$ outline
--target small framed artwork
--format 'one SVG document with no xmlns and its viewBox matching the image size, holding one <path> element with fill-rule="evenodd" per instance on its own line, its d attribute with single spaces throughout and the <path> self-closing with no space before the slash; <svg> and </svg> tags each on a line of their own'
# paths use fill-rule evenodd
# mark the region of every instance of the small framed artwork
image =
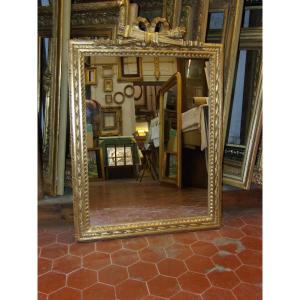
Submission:
<svg viewBox="0 0 300 300">
<path fill-rule="evenodd" d="M 113 65 L 103 65 L 102 68 L 102 77 L 105 78 L 112 78 L 113 76 Z"/>
<path fill-rule="evenodd" d="M 103 88 L 104 92 L 112 92 L 113 90 L 113 80 L 111 79 L 104 79 L 103 84 Z"/>
<path fill-rule="evenodd" d="M 117 92 L 116 94 L 115 92 L 113 99 L 116 104 L 122 104 L 124 102 L 125 98 L 124 94 L 121 92 Z"/>
<path fill-rule="evenodd" d="M 134 98 L 135 106 L 138 107 L 146 107 L 147 105 L 147 95 L 146 86 L 138 85 L 138 84 L 133 86 L 134 90 Z"/>
<path fill-rule="evenodd" d="M 143 79 L 142 72 L 142 62 L 141 58 L 137 57 L 121 57 L 119 58 L 118 79 L 120 81 L 140 81 Z"/>
<path fill-rule="evenodd" d="M 97 85 L 97 68 L 95 67 L 90 67 L 85 69 L 85 84 L 88 85 Z"/>
<path fill-rule="evenodd" d="M 125 96 L 130 98 L 131 97 L 133 96 L 135 91 L 133 86 L 131 85 L 126 85 L 124 88 L 124 92 Z"/>
<path fill-rule="evenodd" d="M 112 104 L 113 102 L 113 98 L 111 94 L 106 94 L 105 97 L 105 103 L 108 104 Z"/>
<path fill-rule="evenodd" d="M 119 105 L 114 107 L 103 107 L 101 111 L 100 132 L 100 136 L 117 136 L 122 135 L 122 109 Z"/>
</svg>

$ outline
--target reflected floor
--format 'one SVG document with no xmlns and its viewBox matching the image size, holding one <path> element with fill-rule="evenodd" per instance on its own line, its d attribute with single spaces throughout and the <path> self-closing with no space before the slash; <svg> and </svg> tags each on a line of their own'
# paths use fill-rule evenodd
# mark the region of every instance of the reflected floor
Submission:
<svg viewBox="0 0 300 300">
<path fill-rule="evenodd" d="M 157 219 L 168 219 L 180 217 L 191 217 L 207 214 L 207 189 L 189 188 L 179 189 L 176 187 L 160 184 L 154 181 L 150 178 L 144 178 L 142 182 L 139 182 L 134 179 L 110 180 L 106 181 L 94 182 L 89 182 L 90 204 L 90 215 L 91 225 L 105 225 L 154 220 Z"/>
</svg>

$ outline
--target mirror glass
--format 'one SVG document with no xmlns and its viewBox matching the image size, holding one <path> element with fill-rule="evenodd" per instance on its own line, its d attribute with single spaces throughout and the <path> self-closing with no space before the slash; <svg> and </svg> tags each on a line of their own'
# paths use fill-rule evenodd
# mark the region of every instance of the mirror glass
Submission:
<svg viewBox="0 0 300 300">
<path fill-rule="evenodd" d="M 233 98 L 231 104 L 231 110 L 224 154 L 224 173 L 233 171 L 232 166 L 240 165 L 243 161 L 249 138 L 252 123 L 256 97 L 260 66 L 261 64 L 261 49 L 239 49 L 237 67 L 235 76 Z M 235 175 L 240 176 L 243 172 L 242 168 L 237 168 L 235 171 Z"/>
<path fill-rule="evenodd" d="M 261 27 L 262 27 L 262 7 L 260 6 L 251 6 L 249 7 L 245 7 L 243 14 L 242 24 L 242 28 Z"/>
<path fill-rule="evenodd" d="M 196 59 L 176 58 L 172 56 L 119 57 L 115 56 L 92 56 L 85 59 L 85 68 L 96 68 L 96 82 L 86 86 L 85 100 L 86 104 L 86 134 L 88 155 L 89 191 L 89 213 L 91 225 L 112 225 L 199 216 L 208 214 L 208 178 L 207 159 L 209 128 L 208 73 L 208 59 Z M 105 89 L 108 79 L 110 83 L 109 89 Z M 107 104 L 107 98 L 112 99 Z"/>
</svg>

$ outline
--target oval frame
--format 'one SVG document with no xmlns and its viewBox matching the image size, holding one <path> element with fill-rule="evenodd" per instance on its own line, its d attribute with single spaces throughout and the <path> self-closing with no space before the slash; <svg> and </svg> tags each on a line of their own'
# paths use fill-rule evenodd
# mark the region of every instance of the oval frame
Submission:
<svg viewBox="0 0 300 300">
<path fill-rule="evenodd" d="M 121 92 L 116 92 L 113 97 L 114 103 L 119 104 L 119 105 L 124 103 L 125 99 L 125 97 L 123 93 Z M 116 99 L 118 95 L 121 95 L 122 96 L 122 100 L 121 101 L 117 101 L 117 99 Z"/>
<path fill-rule="evenodd" d="M 124 87 L 124 95 L 129 98 L 130 98 L 135 95 L 134 94 L 135 91 L 133 85 L 129 85 L 131 84 L 127 85 Z M 128 88 L 131 88 L 131 93 L 129 93 L 127 92 Z"/>
</svg>

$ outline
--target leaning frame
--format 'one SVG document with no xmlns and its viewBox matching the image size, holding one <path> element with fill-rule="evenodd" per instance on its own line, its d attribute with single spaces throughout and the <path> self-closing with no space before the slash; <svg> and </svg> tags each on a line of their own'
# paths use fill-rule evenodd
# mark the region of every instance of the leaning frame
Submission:
<svg viewBox="0 0 300 300">
<path fill-rule="evenodd" d="M 216 228 L 221 226 L 221 211 L 222 151 L 222 116 L 223 94 L 223 45 L 211 44 L 205 44 L 194 41 L 184 42 L 181 46 L 162 43 L 158 45 L 146 47 L 142 44 L 132 41 L 127 41 L 127 45 L 122 45 L 122 40 L 94 42 L 90 41 L 70 40 L 69 84 L 70 88 L 70 115 L 71 133 L 72 167 L 73 200 L 75 236 L 78 241 L 83 241 L 142 235 L 181 231 Z M 207 215 L 201 216 L 159 220 L 116 225 L 94 226 L 90 225 L 89 206 L 88 171 L 86 135 L 85 102 L 84 63 L 84 56 L 151 56 L 162 55 L 183 58 L 198 58 L 209 59 L 210 65 L 210 75 L 211 88 L 209 92 L 210 104 L 208 164 L 208 206 Z"/>
<path fill-rule="evenodd" d="M 260 142 L 260 138 L 262 130 L 262 62 L 259 71 L 259 76 L 255 93 L 253 114 L 251 118 L 250 124 L 249 135 L 247 143 L 243 161 L 241 165 L 233 169 L 241 170 L 241 175 L 236 175 L 224 172 L 223 175 L 223 183 L 244 189 L 249 189 L 251 185 L 253 172 L 256 160 L 258 147 Z M 224 160 L 224 167 L 226 164 L 226 160 Z"/>
</svg>

